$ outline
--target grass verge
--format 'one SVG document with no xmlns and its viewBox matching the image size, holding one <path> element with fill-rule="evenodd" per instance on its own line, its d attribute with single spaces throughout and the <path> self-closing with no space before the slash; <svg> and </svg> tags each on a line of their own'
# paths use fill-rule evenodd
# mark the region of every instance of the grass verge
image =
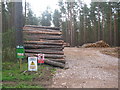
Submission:
<svg viewBox="0 0 120 90">
<path fill-rule="evenodd" d="M 48 65 L 40 65 L 38 66 L 38 70 L 37 72 L 33 72 L 27 71 L 28 68 L 26 67 L 28 67 L 26 62 L 22 63 L 22 69 L 20 72 L 19 63 L 20 62 L 3 62 L 2 73 L 2 81 L 3 83 L 2 88 L 45 88 L 51 85 L 53 75 L 54 75 L 56 70 L 55 68 Z"/>
</svg>

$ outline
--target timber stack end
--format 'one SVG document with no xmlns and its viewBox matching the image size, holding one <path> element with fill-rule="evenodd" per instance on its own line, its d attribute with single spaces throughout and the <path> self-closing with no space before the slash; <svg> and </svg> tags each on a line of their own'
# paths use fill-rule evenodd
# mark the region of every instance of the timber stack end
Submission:
<svg viewBox="0 0 120 90">
<path fill-rule="evenodd" d="M 62 33 L 59 28 L 54 27 L 42 26 L 31 25 L 27 25 L 23 27 L 24 38 L 25 54 L 27 57 L 32 56 L 37 56 L 37 54 L 45 54 L 45 63 L 53 66 L 56 66 L 64 68 L 65 66 L 65 58 L 63 48 L 64 50 L 64 42 L 62 38 Z"/>
</svg>

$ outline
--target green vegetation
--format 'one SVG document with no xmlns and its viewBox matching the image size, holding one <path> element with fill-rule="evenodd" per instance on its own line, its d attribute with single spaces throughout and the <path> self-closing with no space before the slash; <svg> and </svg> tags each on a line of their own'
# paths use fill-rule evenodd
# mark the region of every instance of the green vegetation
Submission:
<svg viewBox="0 0 120 90">
<path fill-rule="evenodd" d="M 39 86 L 32 86 L 27 84 L 21 83 L 19 84 L 17 84 L 17 85 L 13 87 L 12 85 L 11 87 L 11 84 L 7 85 L 9 84 L 4 84 L 2 88 L 43 88 Z"/>
<path fill-rule="evenodd" d="M 3 83 L 2 88 L 41 88 L 45 86 L 43 84 L 42 86 L 42 81 L 46 80 L 44 81 L 48 80 L 48 81 L 52 79 L 53 74 L 55 74 L 56 69 L 52 67 L 51 67 L 48 65 L 40 65 L 38 66 L 38 70 L 37 72 L 33 72 L 27 71 L 28 67 L 27 63 L 24 61 L 22 64 L 22 69 L 20 72 L 19 63 L 20 62 L 15 61 L 17 62 L 3 62 L 2 67 L 3 65 L 2 69 L 3 69 L 2 75 L 2 79 Z"/>
</svg>

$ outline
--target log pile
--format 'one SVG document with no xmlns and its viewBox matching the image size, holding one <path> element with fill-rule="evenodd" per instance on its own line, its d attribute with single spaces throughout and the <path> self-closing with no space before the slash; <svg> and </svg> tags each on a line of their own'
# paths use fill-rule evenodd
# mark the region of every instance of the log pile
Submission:
<svg viewBox="0 0 120 90">
<path fill-rule="evenodd" d="M 34 25 L 27 25 L 23 28 L 24 36 L 24 42 L 25 50 L 25 54 L 27 57 L 30 56 L 37 56 L 37 54 L 45 54 L 45 63 L 48 64 L 55 66 L 62 67 L 63 69 L 65 65 L 64 52 L 63 53 L 64 45 L 63 47 L 64 41 L 62 39 L 62 33 L 59 28 L 51 27 L 36 26 Z"/>
<path fill-rule="evenodd" d="M 66 47 L 70 47 L 70 44 L 65 42 L 64 42 L 63 46 Z"/>
<path fill-rule="evenodd" d="M 102 48 L 110 47 L 107 43 L 102 40 L 101 40 L 99 41 L 98 41 L 94 43 L 90 43 L 82 45 L 82 47 L 86 48 L 95 47 L 104 47 Z"/>
</svg>

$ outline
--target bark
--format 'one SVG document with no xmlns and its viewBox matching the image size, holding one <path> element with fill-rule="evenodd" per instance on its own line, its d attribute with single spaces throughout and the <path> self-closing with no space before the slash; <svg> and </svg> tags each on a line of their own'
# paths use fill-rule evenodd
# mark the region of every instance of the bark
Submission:
<svg viewBox="0 0 120 90">
<path fill-rule="evenodd" d="M 33 44 L 42 45 L 51 45 L 62 46 L 63 44 L 64 43 L 60 43 L 48 42 L 36 42 L 30 41 L 32 42 L 23 42 L 26 44 L 31 44 L 35 45 Z"/>
<path fill-rule="evenodd" d="M 98 3 L 98 42 L 100 39 L 100 5 Z"/>
<path fill-rule="evenodd" d="M 23 27 L 23 30 L 26 31 L 32 31 L 32 30 L 36 31 L 40 31 L 51 32 L 58 32 L 58 33 L 62 31 L 58 30 L 60 31 L 57 30 L 54 30 L 41 28 L 29 27 Z"/>
<path fill-rule="evenodd" d="M 28 30 L 30 31 L 26 30 L 28 31 L 24 30 L 23 32 L 25 33 L 38 34 L 42 34 L 55 35 L 62 35 L 62 33 L 60 32 L 51 32 L 39 31 L 38 30 L 34 31 L 30 30 L 32 31 Z"/>
<path fill-rule="evenodd" d="M 58 36 L 48 35 L 43 35 L 35 34 L 37 35 L 32 34 L 34 35 L 31 35 L 27 34 L 29 35 L 24 34 L 24 39 L 29 40 L 38 40 L 42 39 L 51 40 L 62 40 L 62 36 Z"/>
<path fill-rule="evenodd" d="M 57 27 L 46 26 L 42 26 L 34 25 L 25 25 L 26 27 L 30 27 L 38 29 L 39 28 L 46 29 L 59 30 L 61 29 Z"/>
<path fill-rule="evenodd" d="M 70 43 L 71 37 L 70 38 L 71 33 L 70 30 L 71 32 L 70 27 L 70 9 L 68 8 L 68 17 L 67 21 L 68 25 L 67 29 L 68 29 L 67 36 L 68 44 L 69 42 L 71 46 L 71 41 Z M 68 7 L 70 6 L 68 1 Z"/>
<path fill-rule="evenodd" d="M 18 0 L 21 2 L 14 2 L 15 4 L 15 18 L 14 16 L 15 20 L 14 18 L 15 21 L 14 21 L 16 32 L 16 46 L 19 45 L 23 45 L 23 36 L 22 32 L 23 22 L 22 7 L 22 0 Z"/>
<path fill-rule="evenodd" d="M 49 31 L 49 29 L 45 29 L 40 27 L 40 28 L 36 26 L 35 26 L 31 25 L 33 26 L 28 26 L 23 28 L 25 33 L 24 32 L 24 37 L 28 40 L 24 41 L 25 50 L 25 54 L 27 57 L 30 56 L 37 56 L 37 54 L 45 54 L 45 63 L 49 64 L 53 66 L 63 67 L 65 66 L 64 53 L 62 50 L 63 50 L 64 46 L 63 47 L 64 41 L 62 39 L 61 33 L 62 34 L 60 31 L 52 30 Z"/>
<path fill-rule="evenodd" d="M 64 59 L 64 55 L 60 55 L 50 54 L 45 54 L 45 58 L 58 59 Z M 37 56 L 37 54 L 35 53 L 25 53 L 26 56 Z M 38 52 L 38 54 L 39 54 L 39 53 Z"/>
<path fill-rule="evenodd" d="M 110 8 L 110 17 L 109 26 L 110 36 L 109 34 L 110 40 L 110 45 L 112 45 L 112 12 Z"/>
<path fill-rule="evenodd" d="M 116 46 L 117 42 L 116 34 L 117 32 L 117 21 L 115 13 L 114 15 L 114 46 Z"/>
<path fill-rule="evenodd" d="M 48 59 L 49 60 L 45 60 L 45 63 L 50 65 L 59 67 L 64 68 L 65 66 L 65 64 L 58 62 L 52 61 Z"/>
<path fill-rule="evenodd" d="M 53 54 L 57 55 L 55 54 L 60 55 L 64 55 L 64 52 L 63 51 L 59 51 L 47 50 L 46 51 L 42 50 L 32 50 L 28 49 L 30 50 L 25 50 L 26 53 L 40 53 L 49 54 Z"/>
<path fill-rule="evenodd" d="M 83 42 L 86 43 L 86 15 L 84 15 L 84 24 L 83 28 L 84 26 L 83 31 Z"/>
<path fill-rule="evenodd" d="M 104 41 L 104 11 L 102 11 L 102 38 Z"/>
<path fill-rule="evenodd" d="M 25 50 L 33 50 L 46 51 L 50 50 L 53 51 L 62 51 L 64 49 L 60 48 L 48 48 L 50 49 L 46 48 L 36 49 L 32 48 L 34 49 L 30 48 L 26 48 Z"/>
<path fill-rule="evenodd" d="M 38 45 L 34 44 L 36 45 L 32 44 L 24 44 L 25 48 L 63 48 L 63 46 L 51 45 Z"/>
<path fill-rule="evenodd" d="M 73 32 L 72 25 L 72 2 L 70 2 L 70 45 L 73 46 L 73 38 L 72 35 L 73 37 L 73 33 L 72 30 Z"/>
</svg>

